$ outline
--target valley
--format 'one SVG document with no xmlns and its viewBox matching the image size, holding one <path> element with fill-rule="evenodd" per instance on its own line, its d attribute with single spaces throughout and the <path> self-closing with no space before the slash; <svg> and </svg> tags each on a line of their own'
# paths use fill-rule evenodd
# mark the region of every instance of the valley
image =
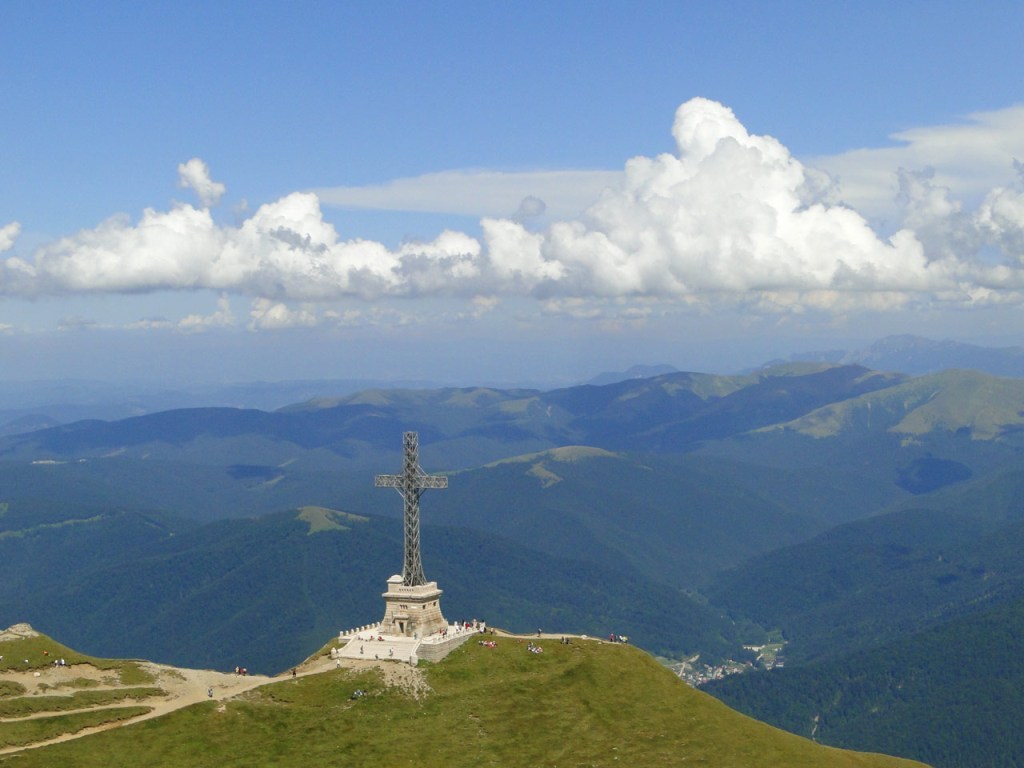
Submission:
<svg viewBox="0 0 1024 768">
<path fill-rule="evenodd" d="M 1017 626 L 1016 602 L 1024 597 L 1022 452 L 1024 382 L 961 370 L 914 377 L 828 363 L 790 363 L 750 374 L 721 376 L 680 372 L 551 391 L 486 389 L 373 390 L 298 403 L 273 411 L 197 407 L 105 421 L 78 421 L 0 438 L 0 624 L 28 623 L 102 658 L 153 658 L 173 666 L 231 670 L 244 646 L 249 669 L 271 676 L 300 663 L 341 628 L 376 620 L 383 580 L 400 567 L 401 527 L 395 495 L 373 487 L 372 476 L 397 466 L 396 437 L 405 429 L 419 430 L 424 470 L 448 476 L 448 490 L 424 499 L 422 535 L 427 576 L 443 585 L 448 616 L 491 616 L 511 632 L 532 632 L 538 627 L 598 638 L 613 632 L 675 666 L 694 659 L 684 676 L 743 711 L 828 744 L 888 752 L 954 768 L 974 746 L 1012 755 L 1014 739 L 987 735 L 974 697 L 953 694 L 941 664 L 914 666 L 933 636 L 972 650 L 958 664 L 958 684 L 972 690 L 998 660 L 997 649 L 969 632 L 982 615 L 996 638 Z M 927 707 L 945 707 L 960 722 L 955 747 L 928 740 Z M 748 667 L 767 643 L 784 643 L 785 662 L 757 672 Z M 878 729 L 861 718 L 863 708 L 889 712 L 892 736 L 877 742 Z M 889 670 L 873 686 L 881 699 L 855 693 L 875 670 Z M 923 709 L 885 704 L 911 689 Z M 730 660 L 745 673 L 725 676 Z M 814 702 L 841 701 L 827 712 Z"/>
</svg>

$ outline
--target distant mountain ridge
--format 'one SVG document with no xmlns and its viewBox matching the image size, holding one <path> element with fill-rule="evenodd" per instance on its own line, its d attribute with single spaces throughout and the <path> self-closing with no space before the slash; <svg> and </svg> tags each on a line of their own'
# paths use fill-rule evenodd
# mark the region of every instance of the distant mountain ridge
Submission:
<svg viewBox="0 0 1024 768">
<path fill-rule="evenodd" d="M 590 379 L 586 384 L 597 386 L 601 386 L 631 379 L 650 378 L 661 375 L 680 372 L 677 368 L 668 364 L 648 365 L 641 365 L 637 364 L 622 372 L 604 372 Z"/>
<path fill-rule="evenodd" d="M 442 385 L 428 381 L 416 381 L 356 379 L 325 379 L 273 382 L 260 381 L 175 388 L 164 383 L 140 382 L 115 383 L 87 380 L 25 381 L 0 381 L 0 435 L 14 434 L 53 425 L 84 420 L 116 420 L 169 410 L 208 407 L 272 410 L 292 403 L 322 396 L 354 392 L 376 387 L 436 387 Z"/>
<path fill-rule="evenodd" d="M 1024 381 L 955 371 L 914 379 L 901 374 L 882 374 L 859 366 L 795 363 L 743 376 L 676 373 L 600 386 L 587 385 L 550 391 L 479 388 L 423 390 L 374 390 L 297 404 L 273 412 L 220 408 L 174 410 L 111 422 L 86 421 L 0 438 L 0 484 L 0 492 L 50 499 L 74 487 L 91 498 L 130 498 L 137 504 L 203 519 L 265 512 L 310 504 L 337 506 L 342 499 L 365 499 L 364 477 L 399 464 L 399 436 L 406 430 L 417 431 L 427 460 L 450 472 L 477 468 L 511 457 L 575 445 L 635 455 L 702 456 L 751 466 L 743 475 L 758 476 L 757 466 L 800 472 L 802 468 L 825 467 L 834 475 L 858 475 L 877 503 L 906 491 L 919 493 L 986 472 L 988 467 L 1023 448 Z M 788 493 L 770 477 L 763 478 L 776 493 Z"/>
<path fill-rule="evenodd" d="M 997 378 L 974 371 L 950 370 L 939 374 L 926 375 L 898 383 L 893 386 L 822 407 L 793 421 L 774 427 L 780 429 L 790 429 L 813 436 L 823 436 L 848 430 L 861 423 L 871 428 L 883 428 L 896 434 L 914 436 L 938 431 L 955 432 L 963 430 L 974 439 L 987 440 L 1019 431 L 1024 427 L 1024 414 L 1021 382 L 1013 379 Z"/>
<path fill-rule="evenodd" d="M 206 407 L 224 407 L 271 410 L 307 400 L 337 398 L 356 392 L 370 390 L 465 388 L 461 386 L 430 381 L 354 379 L 312 379 L 302 380 L 238 382 L 222 384 L 182 385 L 148 382 L 113 382 L 74 380 L 38 381 L 0 381 L 0 436 L 38 428 L 48 422 L 65 423 L 89 419 L 115 420 L 167 410 Z M 840 365 L 860 365 L 881 371 L 899 372 L 915 376 L 955 368 L 971 369 L 997 376 L 1024 377 L 1024 346 L 990 347 L 947 340 L 939 341 L 911 335 L 887 336 L 862 349 L 813 351 L 790 355 L 788 362 L 813 362 Z M 636 364 L 624 370 L 603 372 L 584 382 L 589 385 L 599 386 L 681 372 L 676 366 L 663 364 Z M 551 384 L 532 383 L 528 384 L 491 384 L 494 389 L 551 389 Z M 782 361 L 776 360 L 762 365 L 759 369 L 775 367 Z"/>
<path fill-rule="evenodd" d="M 838 364 L 857 364 L 881 371 L 894 371 L 914 375 L 922 375 L 950 369 L 969 369 L 997 376 L 1024 377 L 1024 346 L 991 347 L 947 340 L 936 340 L 908 334 L 885 337 L 862 349 L 802 353 L 792 356 L 791 360 L 828 362 Z"/>
</svg>

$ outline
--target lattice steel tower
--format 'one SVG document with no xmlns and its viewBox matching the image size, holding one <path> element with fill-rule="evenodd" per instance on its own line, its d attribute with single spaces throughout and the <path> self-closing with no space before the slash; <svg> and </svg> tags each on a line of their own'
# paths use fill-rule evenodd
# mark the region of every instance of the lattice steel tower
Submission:
<svg viewBox="0 0 1024 768">
<path fill-rule="evenodd" d="M 420 548 L 419 501 L 423 489 L 448 488 L 448 477 L 425 474 L 419 466 L 418 449 L 418 432 L 404 432 L 403 437 L 403 472 L 399 475 L 375 475 L 375 486 L 396 488 L 404 500 L 404 559 L 402 577 L 404 586 L 419 586 L 427 583 L 423 571 Z"/>
</svg>

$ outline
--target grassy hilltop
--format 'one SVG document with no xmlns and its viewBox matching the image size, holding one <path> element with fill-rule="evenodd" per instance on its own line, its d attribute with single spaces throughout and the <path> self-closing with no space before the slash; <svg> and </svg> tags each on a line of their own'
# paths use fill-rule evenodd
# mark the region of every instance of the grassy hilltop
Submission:
<svg viewBox="0 0 1024 768">
<path fill-rule="evenodd" d="M 649 656 L 632 647 L 576 638 L 569 646 L 544 638 L 542 654 L 527 651 L 528 639 L 498 636 L 495 649 L 471 641 L 438 665 L 422 664 L 416 670 L 400 663 L 362 669 L 332 668 L 328 658 L 325 671 L 267 684 L 229 700 L 207 700 L 163 716 L 67 742 L 0 757 L 0 763 L 27 768 L 134 766 L 258 767 L 306 765 L 527 766 L 700 765 L 712 767 L 845 766 L 865 768 L 921 765 L 907 760 L 826 748 L 740 715 L 709 696 L 689 688 Z M 12 722 L 0 719 L 0 737 Z"/>
</svg>

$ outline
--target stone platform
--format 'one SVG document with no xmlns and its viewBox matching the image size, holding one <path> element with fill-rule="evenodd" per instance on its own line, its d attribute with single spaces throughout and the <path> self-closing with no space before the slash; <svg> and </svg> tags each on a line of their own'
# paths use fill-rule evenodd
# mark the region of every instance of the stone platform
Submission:
<svg viewBox="0 0 1024 768">
<path fill-rule="evenodd" d="M 342 639 L 347 639 L 345 645 L 331 651 L 331 658 L 386 660 L 399 661 L 415 665 L 420 658 L 432 662 L 440 661 L 453 650 L 472 638 L 481 634 L 481 630 L 469 629 L 459 625 L 447 625 L 445 630 L 439 631 L 425 638 L 416 638 L 390 634 L 385 634 L 379 626 L 345 635 Z"/>
</svg>

